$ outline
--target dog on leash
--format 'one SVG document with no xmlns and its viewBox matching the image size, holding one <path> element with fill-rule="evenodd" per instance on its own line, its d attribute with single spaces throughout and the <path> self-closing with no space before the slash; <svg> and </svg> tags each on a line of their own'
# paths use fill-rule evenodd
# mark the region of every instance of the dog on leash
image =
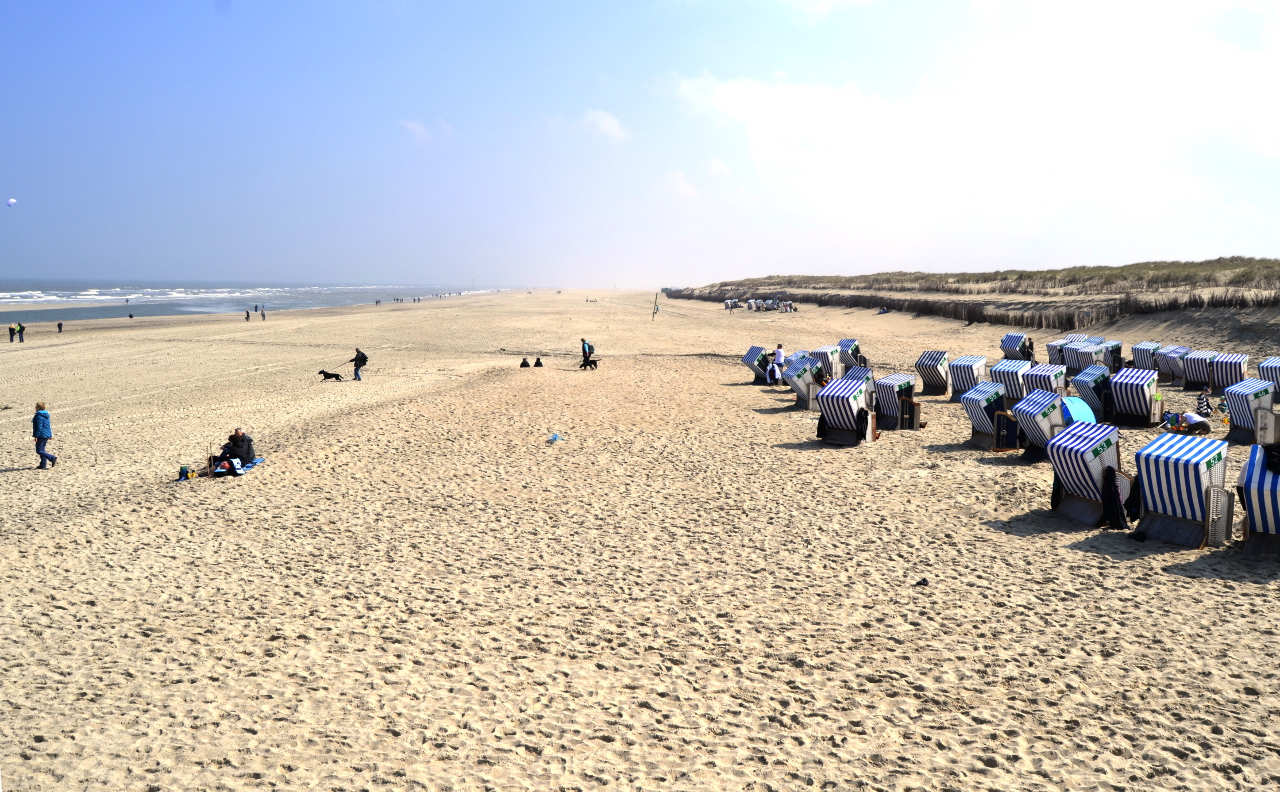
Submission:
<svg viewBox="0 0 1280 792">
<path fill-rule="evenodd" d="M 322 369 L 317 373 L 322 376 L 325 381 L 332 380 L 339 381 L 343 381 L 342 374 L 330 372 Z"/>
<path fill-rule="evenodd" d="M 588 368 L 595 370 L 598 364 L 598 359 L 589 359 L 583 361 L 580 365 L 580 370 L 584 370 Z"/>
</svg>

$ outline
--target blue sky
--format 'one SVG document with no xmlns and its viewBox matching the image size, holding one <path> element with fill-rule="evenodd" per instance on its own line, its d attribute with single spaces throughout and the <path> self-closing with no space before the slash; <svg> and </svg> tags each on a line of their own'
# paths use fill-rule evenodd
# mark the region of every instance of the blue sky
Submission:
<svg viewBox="0 0 1280 792">
<path fill-rule="evenodd" d="M 0 85 L 0 192 L 20 202 L 0 212 L 0 277 L 55 277 L 656 287 L 763 274 L 1045 267 L 1280 253 L 1280 113 L 1273 84 L 1280 71 L 1280 6 L 1259 0 L 1016 2 L 1012 0 L 661 0 L 627 3 L 250 3 L 227 0 L 204 3 L 9 3 L 0 33 L 8 73 Z"/>
</svg>

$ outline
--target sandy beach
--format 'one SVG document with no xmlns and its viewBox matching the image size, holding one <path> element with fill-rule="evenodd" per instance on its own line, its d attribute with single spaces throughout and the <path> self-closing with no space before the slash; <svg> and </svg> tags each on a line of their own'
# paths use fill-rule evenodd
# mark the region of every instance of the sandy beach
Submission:
<svg viewBox="0 0 1280 792">
<path fill-rule="evenodd" d="M 844 308 L 730 315 L 714 302 L 672 301 L 651 321 L 652 292 L 515 292 L 406 304 L 272 313 L 265 323 L 228 315 L 77 322 L 62 335 L 35 321 L 25 343 L 0 346 L 0 780 L 5 790 L 708 789 L 1128 790 L 1255 789 L 1280 785 L 1275 605 L 1280 566 L 1219 550 L 1192 550 L 1080 527 L 1048 515 L 1052 468 L 966 447 L 970 427 L 960 405 L 925 397 L 927 427 L 856 448 L 826 448 L 815 441 L 816 412 L 796 411 L 790 390 L 755 386 L 738 359 L 750 344 L 804 348 L 856 336 L 878 375 L 907 370 L 926 347 L 997 358 L 1006 327 Z M 1267 356 L 1274 334 L 1236 338 L 1213 316 L 1155 315 L 1094 331 L 1132 343 L 1152 339 Z M 240 478 L 174 483 L 180 464 L 197 464 L 241 425 L 267 461 Z M 35 471 L 29 419 L 36 400 L 49 403 L 58 467 Z M 349 374 L 356 345 L 371 356 L 364 382 L 321 382 L 319 368 Z M 1120 451 L 1127 467 L 1156 430 L 1123 430 Z M 577 370 L 578 337 L 596 344 L 600 370 Z M 541 355 L 546 369 L 518 369 L 519 357 Z M 1195 394 L 1169 391 L 1173 406 L 1190 408 Z M 1232 481 L 1248 448 L 1231 448 Z M 1061 333 L 1033 333 L 1038 349 Z"/>
</svg>

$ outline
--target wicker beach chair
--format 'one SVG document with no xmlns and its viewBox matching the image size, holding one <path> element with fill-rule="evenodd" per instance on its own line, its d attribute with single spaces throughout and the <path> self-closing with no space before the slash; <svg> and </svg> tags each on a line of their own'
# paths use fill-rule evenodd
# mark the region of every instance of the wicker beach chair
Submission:
<svg viewBox="0 0 1280 792">
<path fill-rule="evenodd" d="M 1062 396 L 1055 392 L 1034 389 L 1012 407 L 1011 411 L 1029 445 L 1045 449 L 1053 436 L 1067 427 L 1062 407 Z"/>
<path fill-rule="evenodd" d="M 850 369 L 853 377 L 846 376 L 830 382 L 816 394 L 816 399 L 821 415 L 818 428 L 818 437 L 829 445 L 856 446 L 863 442 L 877 438 L 875 417 L 871 409 L 874 403 L 873 386 L 869 369 Z"/>
<path fill-rule="evenodd" d="M 1269 357 L 1258 363 L 1258 377 L 1276 383 L 1280 386 L 1280 357 Z"/>
<path fill-rule="evenodd" d="M 811 355 L 819 361 L 829 381 L 842 377 L 846 366 L 841 359 L 842 352 L 836 344 L 819 347 L 812 351 Z"/>
<path fill-rule="evenodd" d="M 1142 498 L 1143 513 L 1137 529 L 1149 537 L 1187 546 L 1221 545 L 1229 538 L 1235 496 L 1226 490 L 1227 445 L 1225 441 L 1206 437 L 1167 433 L 1150 442 L 1136 454 L 1137 479 Z"/>
<path fill-rule="evenodd" d="M 1184 380 L 1184 373 L 1183 358 L 1191 352 L 1190 348 L 1178 345 L 1171 345 L 1160 348 L 1155 354 L 1156 364 L 1161 377 L 1161 382 L 1167 382 L 1175 386 L 1183 384 Z"/>
<path fill-rule="evenodd" d="M 1063 338 L 1046 343 L 1045 347 L 1048 363 L 1055 365 L 1064 365 L 1064 359 L 1062 350 L 1064 346 L 1070 342 Z"/>
<path fill-rule="evenodd" d="M 1161 348 L 1161 343 L 1150 341 L 1147 341 L 1132 345 L 1133 368 L 1153 370 L 1158 370 L 1156 363 L 1155 356 L 1156 352 Z"/>
<path fill-rule="evenodd" d="M 1123 503 L 1128 497 L 1133 482 L 1121 469 L 1119 453 L 1119 431 L 1116 426 L 1094 423 L 1075 423 L 1055 435 L 1048 443 L 1046 450 L 1057 480 L 1062 488 L 1062 499 L 1053 509 L 1060 516 L 1091 526 L 1098 526 L 1104 521 L 1104 471 L 1108 466 L 1115 471 L 1116 492 L 1113 507 L 1123 514 Z"/>
<path fill-rule="evenodd" d="M 1034 349 L 1032 341 L 1027 334 L 1019 333 L 1007 333 L 1001 338 L 1000 347 L 1005 359 L 1034 361 Z"/>
<path fill-rule="evenodd" d="M 987 376 L 987 357 L 979 355 L 965 355 L 956 358 L 950 362 L 948 367 L 950 380 L 952 385 L 951 401 L 960 402 L 960 396 L 974 387 Z"/>
<path fill-rule="evenodd" d="M 1148 427 L 1160 423 L 1163 400 L 1158 388 L 1159 373 L 1153 370 L 1136 368 L 1123 368 L 1109 378 L 1109 388 L 1114 406 L 1112 420 L 1126 426 Z"/>
<path fill-rule="evenodd" d="M 1039 364 L 1023 372 L 1023 391 L 1027 394 L 1034 390 L 1050 391 L 1062 395 L 1066 394 L 1067 370 L 1065 365 L 1045 364 Z"/>
<path fill-rule="evenodd" d="M 857 366 L 865 367 L 867 365 L 865 356 L 861 354 L 859 343 L 857 339 L 846 338 L 836 342 L 841 351 L 841 360 L 844 364 L 846 368 Z"/>
<path fill-rule="evenodd" d="M 1267 462 L 1267 449 L 1260 445 L 1253 446 L 1237 480 L 1237 492 L 1244 515 L 1243 524 L 1243 549 L 1246 554 L 1276 554 L 1280 549 L 1280 474 L 1269 469 Z"/>
<path fill-rule="evenodd" d="M 1250 378 L 1237 383 L 1226 389 L 1224 393 L 1230 425 L 1227 437 L 1228 442 L 1240 444 L 1264 443 L 1273 442 L 1269 436 L 1276 424 L 1272 414 L 1277 386 L 1269 380 Z"/>
<path fill-rule="evenodd" d="M 1002 359 L 992 366 L 989 373 L 992 381 L 998 382 L 1004 385 L 1004 409 L 1007 410 L 1025 395 L 1023 375 L 1035 365 L 1029 361 Z"/>
<path fill-rule="evenodd" d="M 783 379 L 792 389 L 796 394 L 796 402 L 798 407 L 807 410 L 817 409 L 816 396 L 819 389 L 814 378 L 814 371 L 821 368 L 821 364 L 819 360 L 806 354 L 802 355 L 797 354 L 789 357 L 788 362 L 783 371 Z"/>
<path fill-rule="evenodd" d="M 1072 379 L 1072 386 L 1081 399 L 1085 401 L 1097 416 L 1102 416 L 1105 420 L 1110 410 L 1108 404 L 1110 400 L 1110 381 L 1111 373 L 1107 366 L 1102 364 L 1095 364 L 1083 370 Z"/>
<path fill-rule="evenodd" d="M 1183 357 L 1184 375 L 1183 384 L 1186 389 L 1199 389 L 1207 386 L 1211 387 L 1213 382 L 1213 361 L 1221 354 L 1217 351 L 1205 350 L 1194 350 Z"/>
<path fill-rule="evenodd" d="M 979 383 L 961 396 L 960 401 L 971 423 L 972 428 L 970 444 L 986 449 L 993 449 L 996 445 L 996 414 L 1002 411 L 1005 388 L 1000 382 L 985 381 Z"/>
<path fill-rule="evenodd" d="M 916 379 L 914 374 L 895 373 L 875 381 L 877 426 L 880 430 L 891 429 L 919 429 L 923 425 L 920 421 L 919 403 L 914 400 L 914 391 Z"/>
<path fill-rule="evenodd" d="M 1222 353 L 1212 360 L 1212 387 L 1216 392 L 1220 392 L 1248 378 L 1247 372 L 1248 360 L 1248 355 L 1243 353 Z"/>
<path fill-rule="evenodd" d="M 920 355 L 915 364 L 915 368 L 921 379 L 921 395 L 945 395 L 950 385 L 950 375 L 948 365 L 948 353 L 943 350 L 927 350 Z"/>
</svg>

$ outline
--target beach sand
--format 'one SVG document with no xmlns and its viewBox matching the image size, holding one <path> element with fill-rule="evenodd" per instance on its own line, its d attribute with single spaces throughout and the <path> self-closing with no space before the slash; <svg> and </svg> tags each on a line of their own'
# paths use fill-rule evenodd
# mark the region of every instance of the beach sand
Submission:
<svg viewBox="0 0 1280 792">
<path fill-rule="evenodd" d="M 24 345 L 0 346 L 0 515 L 0 777 L 6 790 L 229 789 L 1253 789 L 1280 784 L 1275 610 L 1280 566 L 1219 550 L 1189 550 L 1073 525 L 1048 516 L 1051 468 L 965 447 L 970 426 L 959 405 L 925 397 L 927 427 L 859 448 L 825 448 L 814 441 L 817 413 L 795 411 L 789 390 L 753 386 L 738 359 L 750 344 L 804 348 L 857 336 L 879 375 L 907 369 L 925 347 L 998 357 L 1002 327 L 841 308 L 729 315 L 716 303 L 673 301 L 651 322 L 652 293 L 534 292 L 355 308 L 273 313 L 265 323 L 228 316 L 82 321 L 61 336 L 35 328 Z M 266 463 L 240 479 L 173 483 L 180 464 L 196 464 L 237 425 L 249 431 Z M 1149 337 L 1266 355 L 1276 350 L 1232 343 L 1224 326 L 1157 316 L 1123 327 L 1126 345 Z M 29 420 L 36 399 L 49 402 L 60 465 L 35 471 Z M 357 344 L 371 356 L 365 382 L 322 383 L 316 370 L 343 371 Z M 585 334 L 599 349 L 599 371 L 577 370 L 577 339 Z M 1124 430 L 1120 446 L 1125 465 L 1155 431 Z M 547 368 L 518 370 L 519 357 L 539 354 Z M 1195 395 L 1171 392 L 1172 404 L 1189 408 Z M 1233 478 L 1246 449 L 1231 449 Z"/>
</svg>

